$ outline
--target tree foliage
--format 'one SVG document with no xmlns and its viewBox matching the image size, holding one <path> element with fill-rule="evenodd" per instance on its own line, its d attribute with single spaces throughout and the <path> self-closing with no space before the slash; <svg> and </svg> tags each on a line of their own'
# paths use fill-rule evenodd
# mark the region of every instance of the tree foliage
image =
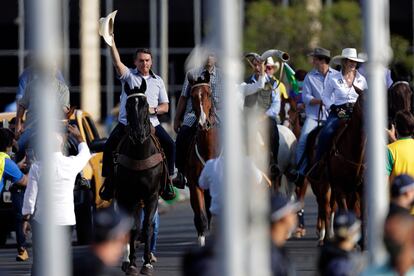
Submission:
<svg viewBox="0 0 414 276">
<path fill-rule="evenodd" d="M 247 7 L 246 12 L 246 27 L 244 31 L 245 51 L 255 51 L 259 53 L 271 48 L 276 48 L 288 52 L 291 56 L 291 62 L 295 68 L 302 68 L 308 70 L 312 67 L 306 56 L 312 48 L 311 43 L 316 37 L 317 45 L 331 50 L 332 56 L 340 54 L 342 49 L 348 47 L 353 47 L 362 50 L 363 27 L 361 7 L 357 1 L 337 1 L 329 6 L 324 6 L 318 16 L 313 16 L 306 11 L 305 1 L 292 1 L 292 5 L 285 7 L 268 0 L 259 0 L 250 3 Z M 395 59 L 402 60 L 407 63 L 407 56 L 408 42 L 401 38 L 394 38 L 392 46 L 394 50 Z M 313 25 L 317 21 L 319 25 L 319 31 L 314 31 Z"/>
</svg>

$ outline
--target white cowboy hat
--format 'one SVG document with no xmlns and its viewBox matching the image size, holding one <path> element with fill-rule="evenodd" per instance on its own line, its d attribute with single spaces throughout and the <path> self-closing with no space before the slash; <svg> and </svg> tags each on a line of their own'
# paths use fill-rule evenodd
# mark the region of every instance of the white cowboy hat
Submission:
<svg viewBox="0 0 414 276">
<path fill-rule="evenodd" d="M 357 51 L 355 48 L 344 48 L 341 55 L 336 56 L 332 58 L 332 63 L 340 65 L 342 60 L 345 59 L 347 59 L 361 63 L 365 62 L 365 60 L 360 58 L 358 58 Z"/>
<path fill-rule="evenodd" d="M 116 15 L 117 11 L 118 10 L 116 10 L 106 16 L 99 19 L 99 35 L 101 35 L 109 46 L 112 46 L 113 42 L 113 38 L 112 37 L 114 29 L 114 19 Z"/>
<path fill-rule="evenodd" d="M 276 62 L 275 63 L 272 57 L 268 57 L 266 60 L 265 66 L 266 64 L 266 66 L 270 66 L 274 67 L 275 71 L 275 72 L 279 70 L 280 66 L 280 63 L 278 61 Z"/>
</svg>

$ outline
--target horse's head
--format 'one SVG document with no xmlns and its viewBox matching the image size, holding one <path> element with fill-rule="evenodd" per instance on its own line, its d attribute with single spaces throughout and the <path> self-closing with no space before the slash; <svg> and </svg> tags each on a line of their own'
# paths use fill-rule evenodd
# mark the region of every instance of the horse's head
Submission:
<svg viewBox="0 0 414 276">
<path fill-rule="evenodd" d="M 212 127 L 213 123 L 210 118 L 211 118 L 213 104 L 212 101 L 212 94 L 210 84 L 209 85 L 210 79 L 210 75 L 208 71 L 204 71 L 200 77 L 195 81 L 191 75 L 189 75 L 188 79 L 191 86 L 191 94 L 192 106 L 198 119 L 198 122 L 203 129 L 208 129 Z"/>
<path fill-rule="evenodd" d="M 146 81 L 143 79 L 140 87 L 134 87 L 131 89 L 127 82 L 124 87 L 127 97 L 126 106 L 129 136 L 135 144 L 137 142 L 143 143 L 147 139 L 150 133 L 149 108 L 145 93 L 146 89 Z"/>
</svg>

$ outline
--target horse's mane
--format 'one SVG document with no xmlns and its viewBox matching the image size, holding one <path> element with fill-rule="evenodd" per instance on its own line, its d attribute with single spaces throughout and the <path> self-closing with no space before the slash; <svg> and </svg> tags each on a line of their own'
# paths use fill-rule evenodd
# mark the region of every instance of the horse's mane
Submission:
<svg viewBox="0 0 414 276">
<path fill-rule="evenodd" d="M 140 88 L 136 87 L 135 86 L 132 90 L 126 82 L 125 84 L 125 91 L 128 96 L 132 96 L 127 99 L 126 106 L 127 115 L 128 123 L 128 128 L 127 132 L 129 137 L 134 144 L 138 142 L 142 144 L 150 135 L 151 130 L 151 126 L 149 118 L 149 106 L 146 98 L 144 94 L 146 87 L 146 83 L 144 79 L 142 79 L 142 83 Z"/>
</svg>

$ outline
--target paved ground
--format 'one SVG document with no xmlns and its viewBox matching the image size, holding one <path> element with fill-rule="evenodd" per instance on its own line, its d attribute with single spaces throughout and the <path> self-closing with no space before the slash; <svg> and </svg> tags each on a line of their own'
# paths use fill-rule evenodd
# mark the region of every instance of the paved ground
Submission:
<svg viewBox="0 0 414 276">
<path fill-rule="evenodd" d="M 188 201 L 178 203 L 161 216 L 161 224 L 157 252 L 158 262 L 155 267 L 157 276 L 172 276 L 181 275 L 181 257 L 183 253 L 192 248 L 196 248 L 196 240 L 194 227 L 192 221 L 192 212 Z M 307 234 L 304 239 L 296 240 L 290 240 L 287 246 L 292 259 L 295 261 L 298 275 L 315 275 L 315 264 L 317 256 L 316 237 L 315 232 L 316 210 L 316 205 L 313 195 L 308 195 L 306 199 L 306 212 Z M 8 248 L 0 249 L 0 268 L 8 272 L 0 272 L 0 276 L 7 275 L 29 275 L 31 262 L 21 263 L 15 262 L 15 250 L 12 244 L 13 240 L 9 240 Z M 75 254 L 79 254 L 84 248 L 75 246 L 74 250 Z"/>
</svg>

